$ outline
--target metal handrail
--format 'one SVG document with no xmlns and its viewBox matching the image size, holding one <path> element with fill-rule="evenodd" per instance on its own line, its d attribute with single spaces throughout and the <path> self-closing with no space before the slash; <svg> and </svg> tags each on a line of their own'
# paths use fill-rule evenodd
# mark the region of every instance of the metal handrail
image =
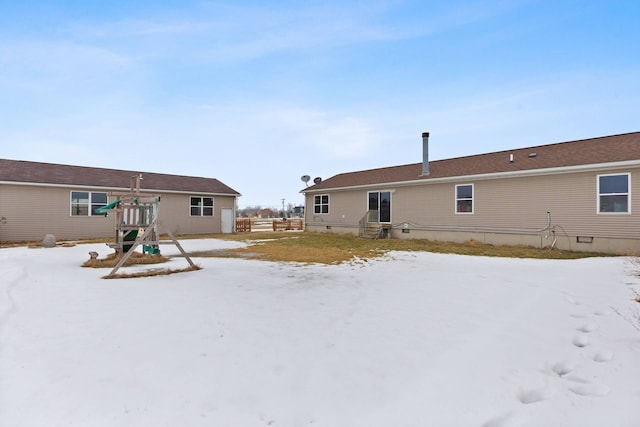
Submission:
<svg viewBox="0 0 640 427">
<path fill-rule="evenodd" d="M 379 211 L 377 210 L 369 209 L 365 214 L 359 221 L 359 237 L 365 236 L 366 227 L 367 229 L 368 224 L 373 222 L 376 223 L 378 222 L 378 215 Z"/>
</svg>

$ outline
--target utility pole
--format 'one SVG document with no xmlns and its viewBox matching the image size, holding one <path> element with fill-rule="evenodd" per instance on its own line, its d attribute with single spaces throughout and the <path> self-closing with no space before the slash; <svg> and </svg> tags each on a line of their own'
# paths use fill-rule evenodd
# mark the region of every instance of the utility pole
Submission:
<svg viewBox="0 0 640 427">
<path fill-rule="evenodd" d="M 285 200 L 284 198 L 280 200 L 282 200 L 282 215 L 283 219 L 286 218 L 285 207 Z"/>
</svg>

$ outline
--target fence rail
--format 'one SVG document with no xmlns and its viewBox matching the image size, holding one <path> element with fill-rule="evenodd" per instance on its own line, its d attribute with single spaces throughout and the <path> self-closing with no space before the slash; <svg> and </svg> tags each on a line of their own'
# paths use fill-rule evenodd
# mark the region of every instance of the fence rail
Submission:
<svg viewBox="0 0 640 427">
<path fill-rule="evenodd" d="M 287 219 L 285 220 L 275 220 L 272 222 L 273 226 L 273 231 L 284 230 L 303 230 L 304 224 L 302 219 Z"/>
<path fill-rule="evenodd" d="M 237 218 L 236 221 L 236 231 L 239 232 L 250 232 L 252 228 L 251 225 L 251 219 L 249 218 Z"/>
<path fill-rule="evenodd" d="M 272 231 L 293 230 L 304 230 L 304 219 L 281 219 L 277 218 L 273 219 L 245 218 L 236 218 L 236 232 L 267 231 L 274 230 Z"/>
</svg>

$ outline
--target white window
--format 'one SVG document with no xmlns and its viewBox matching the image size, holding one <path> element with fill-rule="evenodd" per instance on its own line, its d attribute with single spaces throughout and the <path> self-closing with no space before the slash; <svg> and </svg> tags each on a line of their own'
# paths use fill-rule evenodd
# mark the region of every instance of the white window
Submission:
<svg viewBox="0 0 640 427">
<path fill-rule="evenodd" d="M 97 192 L 76 191 L 72 191 L 70 197 L 70 207 L 72 216 L 86 216 L 103 215 L 96 212 L 97 209 L 107 205 L 108 198 L 107 193 Z"/>
<path fill-rule="evenodd" d="M 314 197 L 314 213 L 317 214 L 328 214 L 329 212 L 329 195 L 317 195 L 315 196 Z"/>
<path fill-rule="evenodd" d="M 630 174 L 598 175 L 598 213 L 630 213 Z"/>
<path fill-rule="evenodd" d="M 190 216 L 213 216 L 214 212 L 214 202 L 213 197 L 190 197 Z"/>
<path fill-rule="evenodd" d="M 456 203 L 456 213 L 468 214 L 472 214 L 474 210 L 473 196 L 474 190 L 473 184 L 466 184 L 462 185 L 455 185 Z"/>
</svg>

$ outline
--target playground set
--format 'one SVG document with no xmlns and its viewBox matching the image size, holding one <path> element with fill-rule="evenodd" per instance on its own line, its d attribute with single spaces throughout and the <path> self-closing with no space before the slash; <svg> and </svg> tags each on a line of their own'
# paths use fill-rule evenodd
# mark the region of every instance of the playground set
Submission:
<svg viewBox="0 0 640 427">
<path fill-rule="evenodd" d="M 167 230 L 166 233 L 170 240 L 160 240 L 158 217 L 161 196 L 157 195 L 141 193 L 140 188 L 140 182 L 143 178 L 141 173 L 131 177 L 129 192 L 109 194 L 117 199 L 102 208 L 97 209 L 97 213 L 102 213 L 106 216 L 112 212 L 116 214 L 115 227 L 115 242 L 107 245 L 115 250 L 119 261 L 106 278 L 114 277 L 116 273 L 140 245 L 144 254 L 160 255 L 159 244 L 174 244 L 193 269 L 198 268 L 186 253 L 171 231 Z"/>
</svg>

